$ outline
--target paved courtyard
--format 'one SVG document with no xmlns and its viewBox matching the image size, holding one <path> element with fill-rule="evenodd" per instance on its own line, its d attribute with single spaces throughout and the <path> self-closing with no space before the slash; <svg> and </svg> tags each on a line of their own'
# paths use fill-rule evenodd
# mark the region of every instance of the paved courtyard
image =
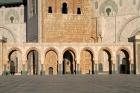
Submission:
<svg viewBox="0 0 140 93">
<path fill-rule="evenodd" d="M 1 76 L 0 79 L 0 93 L 140 93 L 140 76 L 136 75 L 92 75 L 94 76 L 88 75 L 83 76 L 79 75 L 77 76 L 71 75 L 73 76 L 70 75 L 66 76 Z"/>
</svg>

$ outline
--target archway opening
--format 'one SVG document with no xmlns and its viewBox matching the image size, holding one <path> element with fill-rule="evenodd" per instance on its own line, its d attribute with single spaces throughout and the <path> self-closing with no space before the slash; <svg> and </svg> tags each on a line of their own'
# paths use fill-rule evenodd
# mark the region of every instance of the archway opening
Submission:
<svg viewBox="0 0 140 93">
<path fill-rule="evenodd" d="M 10 72 L 11 75 L 20 74 L 22 70 L 21 67 L 22 66 L 21 61 L 21 54 L 18 50 L 14 50 L 10 52 L 8 56 L 9 60 L 9 64 Z"/>
<path fill-rule="evenodd" d="M 63 57 L 63 74 L 72 74 L 76 73 L 76 69 L 75 56 L 73 51 L 69 50 L 68 50 L 64 52 Z"/>
<path fill-rule="evenodd" d="M 98 64 L 99 68 L 98 66 L 99 70 L 98 69 L 99 73 L 107 73 L 112 74 L 112 66 L 111 55 L 110 51 L 106 50 L 108 49 L 104 49 L 100 51 L 99 56 L 99 63 Z"/>
<path fill-rule="evenodd" d="M 27 59 L 28 63 L 27 64 L 28 68 L 27 66 L 28 72 L 28 74 L 31 75 L 38 75 L 39 73 L 39 61 L 38 63 L 39 59 L 39 58 L 38 54 L 39 56 L 38 51 L 34 50 L 32 50 L 30 51 L 29 52 L 27 56 Z"/>
<path fill-rule="evenodd" d="M 45 74 L 48 75 L 56 75 L 58 72 L 58 57 L 57 53 L 53 50 L 49 50 L 46 54 L 45 59 Z"/>
<path fill-rule="evenodd" d="M 118 63 L 118 67 L 120 74 L 130 74 L 130 65 L 129 58 L 129 54 L 126 50 L 122 49 L 118 52 L 120 53 L 117 55 Z"/>
<path fill-rule="evenodd" d="M 83 50 L 81 53 L 80 58 L 80 67 L 81 71 L 80 69 L 81 73 L 82 74 L 94 74 L 94 67 L 93 54 L 91 51 L 87 50 Z"/>
</svg>

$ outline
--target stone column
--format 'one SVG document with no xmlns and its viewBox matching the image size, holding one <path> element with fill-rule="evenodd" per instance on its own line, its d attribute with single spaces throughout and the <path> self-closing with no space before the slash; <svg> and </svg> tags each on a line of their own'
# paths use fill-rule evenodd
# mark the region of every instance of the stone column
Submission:
<svg viewBox="0 0 140 93">
<path fill-rule="evenodd" d="M 112 74 L 115 74 L 117 71 L 116 67 L 115 60 L 111 60 L 112 66 Z"/>
<path fill-rule="evenodd" d="M 94 60 L 94 74 L 98 74 L 98 60 Z"/>
<path fill-rule="evenodd" d="M 113 68 L 115 68 L 114 71 L 115 69 L 114 74 L 119 74 L 119 64 L 117 60 L 113 60 L 114 62 L 112 65 L 116 66 Z"/>
<path fill-rule="evenodd" d="M 80 64 L 78 63 L 76 63 L 76 73 L 77 75 L 80 74 Z"/>
<path fill-rule="evenodd" d="M 7 60 L 6 67 L 6 72 L 9 73 L 10 73 L 10 62 L 11 61 Z"/>
<path fill-rule="evenodd" d="M 0 76 L 3 72 L 2 69 L 3 57 L 3 44 L 4 43 L 0 42 Z"/>
<path fill-rule="evenodd" d="M 40 57 L 40 73 L 41 75 L 45 75 L 45 54 L 43 49 L 41 52 L 42 55 Z"/>
<path fill-rule="evenodd" d="M 59 51 L 58 54 L 58 75 L 62 75 L 63 73 L 63 56 L 62 51 Z"/>
<path fill-rule="evenodd" d="M 27 75 L 27 60 L 21 60 L 23 61 L 22 66 L 22 73 L 20 74 L 24 75 Z"/>
<path fill-rule="evenodd" d="M 99 70 L 98 66 L 99 67 L 98 65 L 100 63 L 98 62 L 99 60 L 99 56 L 98 58 L 99 52 L 98 54 L 98 49 L 95 48 L 94 52 L 95 50 L 95 52 L 93 60 L 94 60 L 94 74 L 98 74 Z"/>
<path fill-rule="evenodd" d="M 135 61 L 134 59 L 135 64 L 136 74 L 140 74 L 140 57 L 139 53 L 140 49 L 140 43 L 139 42 L 135 42 L 134 52 L 135 54 L 134 53 L 135 57 L 134 56 Z M 135 38 L 136 38 L 136 37 L 135 36 Z M 136 40 L 135 39 L 135 41 L 136 41 Z M 135 60 L 135 58 L 136 58 L 136 59 Z"/>
<path fill-rule="evenodd" d="M 80 73 L 80 57 L 79 56 L 77 56 L 77 58 L 75 58 L 75 65 L 76 67 L 75 67 L 76 72 L 75 72 L 77 75 L 82 73 Z M 78 55 L 78 54 L 77 54 Z"/>
<path fill-rule="evenodd" d="M 58 74 L 61 75 L 63 74 L 63 65 L 64 64 L 60 63 L 58 65 Z"/>
<path fill-rule="evenodd" d="M 61 75 L 63 74 L 63 59 L 61 58 L 59 58 L 58 65 L 58 74 Z"/>
<path fill-rule="evenodd" d="M 38 73 L 37 71 L 38 75 L 41 75 L 42 67 L 41 63 L 41 59 L 39 57 L 38 64 Z"/>
<path fill-rule="evenodd" d="M 23 49 L 24 50 L 22 54 L 22 75 L 27 75 L 27 56 L 25 50 Z"/>
<path fill-rule="evenodd" d="M 129 59 L 130 67 L 130 74 L 134 74 L 134 64 L 133 64 L 131 59 Z"/>
<path fill-rule="evenodd" d="M 44 66 L 45 65 L 41 63 L 40 66 L 40 75 L 45 75 Z"/>
<path fill-rule="evenodd" d="M 93 58 L 91 69 L 91 74 L 95 74 L 95 67 L 94 60 Z"/>
<path fill-rule="evenodd" d="M 3 55 L 4 53 L 4 44 L 7 40 L 5 37 L 1 36 L 0 37 L 0 75 L 4 74 L 2 73 L 5 72 L 3 68 L 4 64 L 4 60 L 5 56 Z"/>
</svg>

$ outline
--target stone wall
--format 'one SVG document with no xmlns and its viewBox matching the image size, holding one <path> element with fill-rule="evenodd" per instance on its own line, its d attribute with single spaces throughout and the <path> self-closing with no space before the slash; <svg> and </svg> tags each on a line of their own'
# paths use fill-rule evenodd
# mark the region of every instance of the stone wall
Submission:
<svg viewBox="0 0 140 93">
<path fill-rule="evenodd" d="M 80 0 L 74 1 L 76 0 L 63 0 L 59 1 L 55 0 L 43 0 L 42 3 L 42 23 L 42 41 L 45 42 L 97 42 L 96 24 L 96 18 L 92 18 L 91 13 L 91 5 L 90 0 L 84 1 Z M 67 4 L 67 13 L 62 13 L 63 3 Z M 81 12 L 80 14 L 77 14 L 77 8 L 79 8 Z M 49 7 L 51 7 L 52 13 L 48 13 L 49 11 Z"/>
<path fill-rule="evenodd" d="M 27 0 L 27 5 L 26 9 L 25 14 L 27 18 L 27 36 L 26 34 L 27 38 L 26 36 L 27 40 L 25 41 L 30 42 L 38 42 L 39 40 L 38 35 L 39 37 L 38 25 L 39 27 L 38 22 L 38 0 Z"/>
<path fill-rule="evenodd" d="M 97 32 L 101 34 L 102 40 L 102 42 L 128 42 L 128 38 L 129 38 L 132 36 L 130 35 L 139 31 L 140 26 L 133 26 L 131 27 L 126 25 L 129 24 L 139 24 L 137 23 L 139 22 L 134 20 L 139 17 L 140 6 L 140 1 L 138 0 L 92 0 L 93 2 L 93 12 L 94 10 L 93 16 L 98 18 L 97 19 L 98 30 Z M 126 28 L 127 30 L 127 31 L 125 30 Z M 121 34 L 122 32 L 123 34 L 123 35 Z M 129 35 L 127 34 L 128 32 L 129 34 Z M 138 18 L 137 20 L 139 20 Z M 110 34 L 107 34 L 108 33 Z M 111 38 L 108 38 L 109 37 Z"/>
<path fill-rule="evenodd" d="M 5 37 L 6 39 L 7 37 L 7 42 L 25 42 L 26 40 L 26 26 L 24 18 L 25 14 L 24 16 L 24 6 L 22 5 L 18 7 L 9 7 L 11 8 L 7 7 L 7 8 L 3 6 L 3 7 L 0 8 L 0 16 L 1 14 L 0 21 L 0 35 Z"/>
</svg>

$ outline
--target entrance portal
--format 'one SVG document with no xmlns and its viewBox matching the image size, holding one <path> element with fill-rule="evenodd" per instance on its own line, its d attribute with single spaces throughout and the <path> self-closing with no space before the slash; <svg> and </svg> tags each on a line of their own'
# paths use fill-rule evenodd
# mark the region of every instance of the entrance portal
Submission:
<svg viewBox="0 0 140 93">
<path fill-rule="evenodd" d="M 99 70 L 99 73 L 107 73 L 112 74 L 112 66 L 111 55 L 110 51 L 106 50 L 108 49 L 104 49 L 100 51 L 99 56 L 99 63 L 98 64 L 99 68 L 98 66 Z"/>
<path fill-rule="evenodd" d="M 120 74 L 130 74 L 130 67 L 129 58 L 129 54 L 126 50 L 122 49 L 123 50 L 119 51 L 118 58 L 118 66 L 120 67 L 118 67 L 120 71 Z"/>
<path fill-rule="evenodd" d="M 32 50 L 28 53 L 27 57 L 28 63 L 28 73 L 31 75 L 37 75 L 38 73 L 38 52 L 36 50 Z"/>
<path fill-rule="evenodd" d="M 63 58 L 63 74 L 73 74 L 75 71 L 75 67 L 76 65 L 74 61 L 74 55 L 72 51 L 68 50 L 64 53 Z"/>
<path fill-rule="evenodd" d="M 81 52 L 80 61 L 81 74 L 94 74 L 94 68 L 93 55 L 91 51 L 87 50 L 84 50 Z"/>
<path fill-rule="evenodd" d="M 9 61 L 10 73 L 13 75 L 19 73 L 19 75 L 22 69 L 21 68 L 22 65 L 21 64 L 21 53 L 19 51 L 15 50 L 14 50 L 10 52 L 8 58 L 9 56 Z"/>
<path fill-rule="evenodd" d="M 47 51 L 47 52 L 45 56 L 45 74 L 48 75 L 53 75 L 51 74 L 56 75 L 57 75 L 58 69 L 58 55 L 56 51 L 54 50 L 51 50 Z"/>
</svg>

